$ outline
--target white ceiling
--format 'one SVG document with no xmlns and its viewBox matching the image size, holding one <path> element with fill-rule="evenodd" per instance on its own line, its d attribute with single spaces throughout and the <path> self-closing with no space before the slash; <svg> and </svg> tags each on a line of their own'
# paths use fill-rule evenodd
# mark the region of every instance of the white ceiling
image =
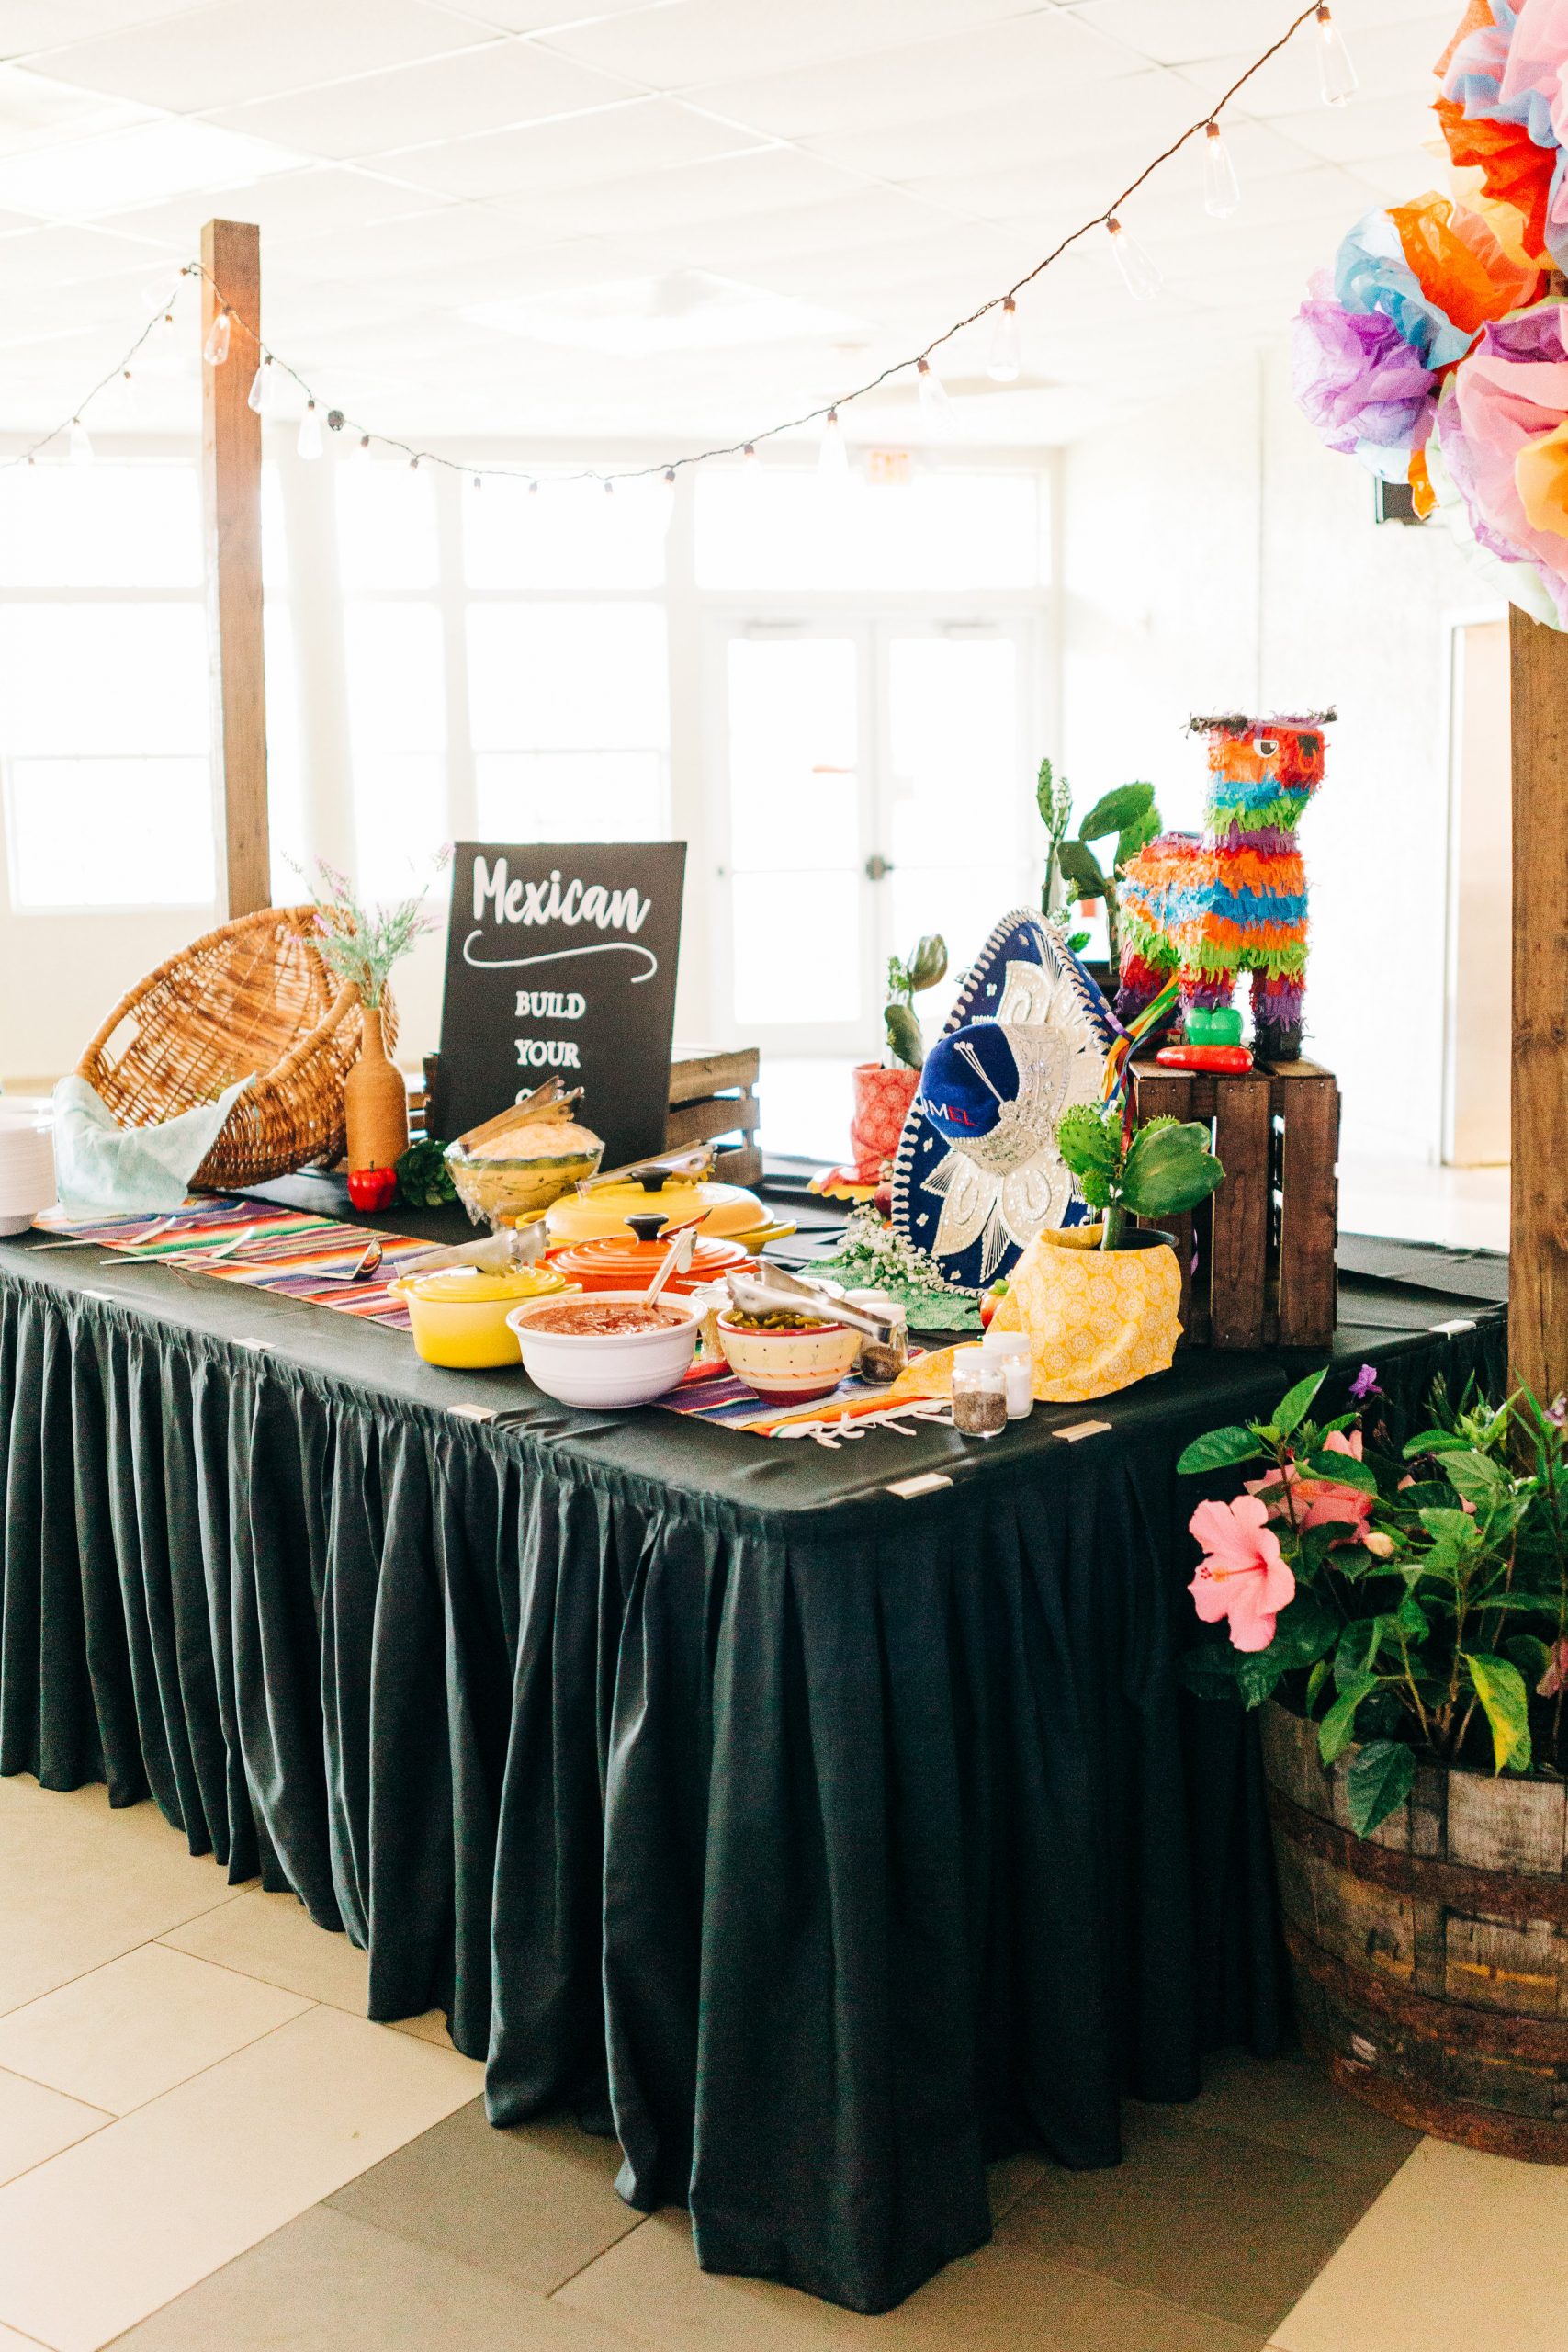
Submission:
<svg viewBox="0 0 1568 2352">
<path fill-rule="evenodd" d="M 387 432 L 460 438 L 605 435 L 675 445 L 755 429 L 863 381 L 1023 274 L 1064 232 L 1100 209 L 1283 28 L 1296 0 L 0 0 L 0 434 L 51 425 L 118 356 L 212 214 L 261 223 L 265 335 L 330 401 Z M 1126 208 L 1126 220 L 1165 271 L 1168 290 L 1147 307 L 1128 298 L 1100 232 L 1021 300 L 1025 378 L 1008 392 L 987 384 L 987 327 L 961 338 L 942 362 L 966 436 L 1004 444 L 1061 439 L 1284 334 L 1305 277 L 1359 211 L 1431 183 L 1430 64 L 1450 32 L 1459 0 L 1335 0 L 1362 85 L 1352 107 L 1322 107 L 1310 28 L 1257 78 L 1224 119 L 1245 203 L 1227 221 L 1204 216 L 1197 141 Z M 194 422 L 195 306 L 185 297 L 176 344 L 88 413 L 104 430 Z M 912 379 L 847 418 L 852 434 L 920 438 Z"/>
</svg>

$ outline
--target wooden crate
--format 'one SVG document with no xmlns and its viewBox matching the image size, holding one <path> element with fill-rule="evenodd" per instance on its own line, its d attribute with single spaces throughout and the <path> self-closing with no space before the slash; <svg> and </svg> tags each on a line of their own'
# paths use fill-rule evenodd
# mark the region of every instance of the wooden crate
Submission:
<svg viewBox="0 0 1568 2352">
<path fill-rule="evenodd" d="M 1226 1179 L 1211 1200 L 1186 1216 L 1161 1220 L 1175 1235 L 1184 1279 L 1180 1312 L 1185 1343 L 1243 1350 L 1275 1345 L 1322 1349 L 1332 1341 L 1337 1317 L 1336 1261 L 1339 1098 L 1334 1076 L 1310 1062 L 1259 1066 L 1235 1077 L 1170 1070 L 1140 1062 L 1134 1069 L 1138 1117 L 1168 1115 L 1209 1125 Z"/>
<path fill-rule="evenodd" d="M 715 1176 L 724 1182 L 750 1185 L 761 1176 L 761 1156 L 755 1140 L 760 1114 L 755 1089 L 760 1060 L 758 1048 L 728 1049 L 677 1045 L 672 1053 L 665 1148 L 678 1149 L 701 1142 L 716 1142 Z M 411 1133 L 423 1133 L 429 1097 L 434 1086 L 439 1057 L 433 1053 L 423 1058 L 424 1087 L 410 1095 Z"/>
</svg>

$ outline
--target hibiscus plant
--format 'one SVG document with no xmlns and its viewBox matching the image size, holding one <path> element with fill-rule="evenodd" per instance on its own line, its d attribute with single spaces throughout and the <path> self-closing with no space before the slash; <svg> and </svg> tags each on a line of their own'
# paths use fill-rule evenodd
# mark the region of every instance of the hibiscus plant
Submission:
<svg viewBox="0 0 1568 2352">
<path fill-rule="evenodd" d="M 1321 1759 L 1332 1765 L 1357 1741 L 1346 1787 L 1352 1828 L 1365 1837 L 1406 1800 L 1419 1757 L 1445 1763 L 1490 1761 L 1494 1771 L 1564 1770 L 1563 1694 L 1568 1683 L 1568 1407 L 1543 1408 L 1525 1391 L 1496 1408 L 1468 1400 L 1453 1409 L 1440 1382 L 1431 1395 L 1432 1423 L 1396 1448 L 1382 1415 L 1366 1436 L 1355 1411 L 1319 1422 L 1309 1418 L 1326 1373 L 1319 1373 L 1290 1389 L 1269 1421 L 1219 1429 L 1189 1445 L 1177 1466 L 1190 1475 L 1264 1463 L 1235 1499 L 1200 1502 L 1189 1524 L 1205 1555 L 1190 1587 L 1200 1619 L 1227 1624 L 1230 1645 L 1208 1644 L 1189 1654 L 1184 1679 L 1202 1697 L 1238 1696 L 1251 1708 L 1276 1691 L 1316 1723 Z M 1350 1391 L 1364 1408 L 1380 1391 L 1368 1366 Z"/>
</svg>

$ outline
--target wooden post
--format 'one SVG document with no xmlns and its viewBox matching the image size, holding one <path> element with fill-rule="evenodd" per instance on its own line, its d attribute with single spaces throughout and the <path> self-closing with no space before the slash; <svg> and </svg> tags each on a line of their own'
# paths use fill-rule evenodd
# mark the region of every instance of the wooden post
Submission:
<svg viewBox="0 0 1568 2352">
<path fill-rule="evenodd" d="M 1568 1387 L 1568 635 L 1538 623 L 1515 606 L 1510 608 L 1513 888 L 1509 1340 L 1512 1372 L 1546 1405 Z"/>
<path fill-rule="evenodd" d="M 209 636 L 214 803 L 218 831 L 220 900 L 230 919 L 266 907 L 272 901 L 268 828 L 261 538 L 261 420 L 246 401 L 260 353 L 260 230 L 252 224 L 210 220 L 202 230 L 203 279 L 200 330 L 203 345 L 223 299 L 233 313 L 229 357 L 220 366 L 202 364 L 204 550 Z"/>
</svg>

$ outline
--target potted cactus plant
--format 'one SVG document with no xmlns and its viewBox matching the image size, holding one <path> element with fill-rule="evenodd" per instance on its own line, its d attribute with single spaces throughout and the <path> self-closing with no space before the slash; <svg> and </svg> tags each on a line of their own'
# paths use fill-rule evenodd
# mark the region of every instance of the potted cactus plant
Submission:
<svg viewBox="0 0 1568 2352">
<path fill-rule="evenodd" d="M 924 1055 L 923 1031 L 913 1006 L 914 996 L 940 984 L 947 971 L 947 951 L 941 934 L 923 935 L 907 958 L 890 957 L 888 967 L 889 1000 L 885 1009 L 885 1029 L 888 1058 L 885 1062 L 858 1064 L 853 1072 L 855 1109 L 851 1132 L 853 1159 L 859 1170 L 880 1171 L 882 1163 L 893 1156 L 918 1085 Z"/>
</svg>

